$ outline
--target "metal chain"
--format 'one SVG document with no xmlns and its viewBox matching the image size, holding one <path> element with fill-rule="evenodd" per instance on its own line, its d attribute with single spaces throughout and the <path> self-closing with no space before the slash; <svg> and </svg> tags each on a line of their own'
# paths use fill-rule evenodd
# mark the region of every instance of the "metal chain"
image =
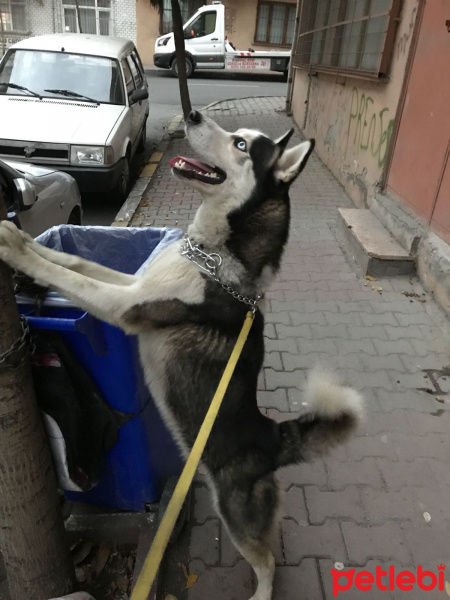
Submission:
<svg viewBox="0 0 450 600">
<path fill-rule="evenodd" d="M 10 348 L 0 355 L 0 371 L 14 369 L 18 367 L 23 363 L 25 358 L 27 355 L 27 349 L 33 354 L 35 349 L 34 344 L 31 338 L 28 320 L 24 315 L 21 315 L 21 319 L 22 335 L 12 344 Z"/>
<path fill-rule="evenodd" d="M 223 283 L 221 281 L 217 276 L 214 280 L 221 285 L 222 288 L 226 291 L 232 296 L 238 300 L 252 307 L 253 312 L 256 312 L 257 306 L 262 297 L 260 293 L 254 298 L 250 298 L 243 296 L 240 294 L 230 286 Z"/>
<path fill-rule="evenodd" d="M 180 253 L 213 278 L 226 292 L 239 301 L 251 307 L 253 312 L 256 312 L 257 306 L 263 295 L 259 294 L 254 298 L 250 298 L 242 295 L 232 287 L 223 283 L 217 274 L 217 270 L 222 265 L 222 257 L 216 253 L 209 254 L 205 252 L 197 245 L 193 245 L 187 234 L 186 234 L 182 245 Z"/>
</svg>

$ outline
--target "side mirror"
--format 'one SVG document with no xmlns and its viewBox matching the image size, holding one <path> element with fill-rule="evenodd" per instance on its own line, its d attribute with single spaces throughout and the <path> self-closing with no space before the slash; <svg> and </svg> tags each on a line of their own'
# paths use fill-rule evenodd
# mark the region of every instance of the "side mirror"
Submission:
<svg viewBox="0 0 450 600">
<path fill-rule="evenodd" d="M 37 197 L 35 188 L 33 184 L 24 178 L 18 178 L 13 180 L 15 187 L 15 195 L 19 209 L 22 211 L 29 210 L 33 206 L 36 201 Z"/>
<path fill-rule="evenodd" d="M 188 29 L 186 30 L 184 30 L 184 39 L 191 39 L 193 38 L 195 34 L 194 35 L 194 30 Z"/>
<path fill-rule="evenodd" d="M 143 100 L 148 99 L 149 95 L 147 89 L 139 89 L 137 90 L 133 90 L 129 96 L 130 104 L 133 104 Z"/>
</svg>

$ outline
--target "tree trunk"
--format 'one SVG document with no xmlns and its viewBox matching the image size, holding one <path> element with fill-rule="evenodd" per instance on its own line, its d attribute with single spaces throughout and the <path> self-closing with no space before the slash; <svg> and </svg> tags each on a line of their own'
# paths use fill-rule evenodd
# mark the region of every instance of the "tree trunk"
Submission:
<svg viewBox="0 0 450 600">
<path fill-rule="evenodd" d="M 80 34 L 83 33 L 81 24 L 80 11 L 78 0 L 75 0 L 75 5 L 76 9 L 77 19 L 79 31 Z"/>
<path fill-rule="evenodd" d="M 50 454 L 47 444 L 39 411 L 35 401 L 29 363 L 26 359 L 19 367 L 7 369 L 0 366 L 0 545 L 6 569 L 10 592 L 11 600 L 43 600 L 62 595 L 72 590 L 73 578 L 73 569 L 67 544 Z M 0 356 L 22 335 L 14 297 L 10 269 L 0 260 Z M 0 219 L 6 218 L 6 212 L 0 188 Z"/>
<path fill-rule="evenodd" d="M 185 68 L 185 63 L 186 59 L 184 37 L 182 17 L 180 6 L 178 0 L 171 0 L 172 10 L 173 28 L 176 53 L 176 57 L 178 68 L 178 72 L 180 95 L 183 113 L 185 121 L 192 109 L 190 99 Z"/>
</svg>

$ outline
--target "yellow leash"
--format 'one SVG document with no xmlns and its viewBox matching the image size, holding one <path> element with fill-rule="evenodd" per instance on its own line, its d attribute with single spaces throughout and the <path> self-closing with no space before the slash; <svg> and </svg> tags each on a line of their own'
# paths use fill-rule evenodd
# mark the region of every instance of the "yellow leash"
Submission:
<svg viewBox="0 0 450 600">
<path fill-rule="evenodd" d="M 147 600 L 150 590 L 155 578 L 173 529 L 190 487 L 222 402 L 236 365 L 246 341 L 254 319 L 254 312 L 248 311 L 243 326 L 228 362 L 192 449 L 157 532 L 131 596 L 131 600 Z"/>
</svg>

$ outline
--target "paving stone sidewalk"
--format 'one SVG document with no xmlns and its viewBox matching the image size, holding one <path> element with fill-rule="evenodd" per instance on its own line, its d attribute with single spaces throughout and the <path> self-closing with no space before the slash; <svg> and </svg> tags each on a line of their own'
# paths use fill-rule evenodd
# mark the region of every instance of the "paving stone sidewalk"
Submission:
<svg viewBox="0 0 450 600">
<path fill-rule="evenodd" d="M 276 419 L 292 418 L 305 409 L 301 391 L 308 371 L 317 362 L 338 370 L 345 382 L 363 391 L 367 406 L 366 422 L 352 441 L 325 459 L 279 471 L 279 480 L 284 491 L 283 518 L 273 546 L 277 564 L 273 599 L 331 600 L 333 596 L 331 568 L 375 571 L 376 565 L 415 572 L 419 564 L 437 574 L 437 564 L 447 565 L 446 579 L 450 581 L 449 506 L 450 349 L 449 322 L 415 277 L 386 278 L 373 283 L 364 280 L 337 234 L 337 208 L 353 206 L 341 186 L 315 154 L 291 190 L 292 218 L 290 237 L 279 276 L 267 295 L 270 308 L 266 316 L 266 359 L 260 382 L 259 401 L 261 409 Z M 196 584 L 188 592 L 188 600 L 248 600 L 254 590 L 255 581 L 248 564 L 237 555 L 213 510 L 201 475 L 196 482 L 194 517 L 190 538 L 190 572 L 200 575 Z M 179 226 L 185 229 L 192 219 L 201 199 L 197 193 L 170 176 L 169 159 L 176 155 L 191 155 L 187 140 L 173 138 L 131 225 Z M 244 127 L 257 128 L 276 138 L 294 125 L 284 112 L 284 98 L 230 100 L 210 108 L 206 112 L 228 131 Z M 373 589 L 363 593 L 354 586 L 338 596 L 344 599 L 446 598 L 446 591 L 422 591 L 415 585 L 411 592 Z M 298 128 L 291 143 L 302 140 Z M 372 290 L 372 285 L 382 286 L 382 291 Z M 171 593 L 170 582 L 166 582 L 166 593 Z"/>
</svg>

